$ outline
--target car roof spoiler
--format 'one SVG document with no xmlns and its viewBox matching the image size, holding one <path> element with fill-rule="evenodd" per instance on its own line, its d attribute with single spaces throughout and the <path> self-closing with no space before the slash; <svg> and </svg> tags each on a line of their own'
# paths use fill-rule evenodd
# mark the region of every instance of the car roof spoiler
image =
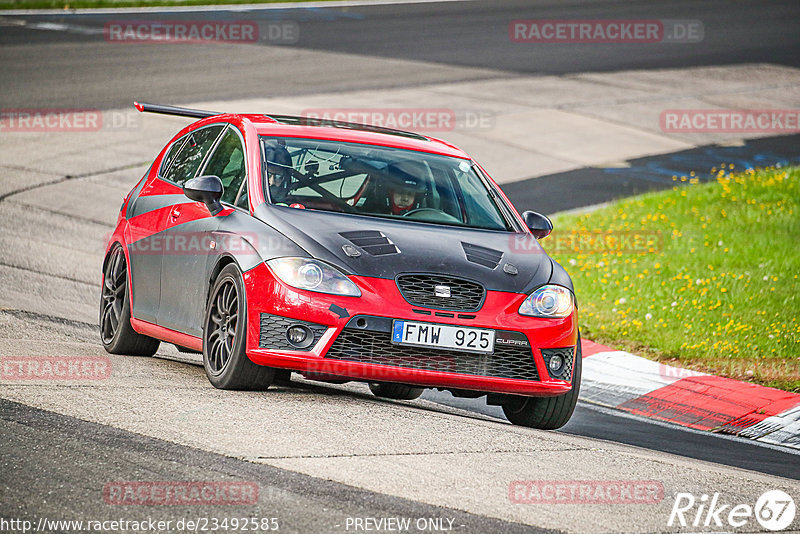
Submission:
<svg viewBox="0 0 800 534">
<path fill-rule="evenodd" d="M 429 141 L 430 139 L 422 135 L 412 132 L 376 126 L 332 120 L 306 117 L 269 114 L 262 114 L 272 122 L 302 126 L 324 126 L 355 130 L 368 131 L 410 138 L 423 141 Z M 139 111 L 195 118 L 200 119 L 224 114 L 219 112 L 201 110 L 165 105 L 147 103 L 134 101 L 134 107 Z"/>
<path fill-rule="evenodd" d="M 171 115 L 198 118 L 205 118 L 222 114 L 218 112 L 200 110 L 164 105 L 139 102 L 134 102 L 134 107 L 140 112 L 147 112 Z"/>
</svg>

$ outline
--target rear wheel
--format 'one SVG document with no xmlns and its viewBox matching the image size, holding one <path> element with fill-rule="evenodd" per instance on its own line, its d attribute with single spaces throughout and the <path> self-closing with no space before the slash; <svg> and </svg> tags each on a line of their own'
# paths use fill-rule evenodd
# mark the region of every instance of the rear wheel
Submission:
<svg viewBox="0 0 800 534">
<path fill-rule="evenodd" d="M 371 391 L 375 396 L 385 398 L 399 400 L 413 400 L 421 396 L 424 391 L 424 388 L 409 386 L 409 385 L 393 383 L 374 383 L 368 383 Z"/>
<path fill-rule="evenodd" d="M 213 286 L 206 309 L 203 334 L 203 364 L 209 380 L 216 388 L 233 390 L 266 389 L 272 382 L 276 371 L 272 368 L 258 365 L 252 362 L 245 354 L 247 322 L 247 310 L 244 287 L 241 274 L 236 264 L 228 264 L 220 273 Z"/>
<path fill-rule="evenodd" d="M 555 397 L 538 397 L 510 396 L 502 406 L 505 415 L 510 422 L 517 425 L 546 430 L 552 430 L 564 426 L 572 416 L 578 399 L 580 387 L 582 362 L 580 336 L 579 335 L 573 365 L 573 386 L 571 392 Z"/>
<path fill-rule="evenodd" d="M 101 295 L 100 320 L 99 322 L 101 341 L 106 351 L 112 354 L 120 354 L 142 356 L 151 356 L 156 353 L 160 344 L 159 340 L 137 333 L 130 324 L 130 308 L 126 260 L 124 251 L 120 245 L 115 245 L 111 250 L 106 258 Z"/>
</svg>

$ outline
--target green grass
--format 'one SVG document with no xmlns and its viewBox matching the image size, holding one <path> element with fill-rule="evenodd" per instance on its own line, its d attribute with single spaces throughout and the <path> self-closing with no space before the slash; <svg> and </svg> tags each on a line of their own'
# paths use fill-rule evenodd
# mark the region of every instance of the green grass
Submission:
<svg viewBox="0 0 800 534">
<path fill-rule="evenodd" d="M 687 184 L 674 189 L 624 200 L 585 215 L 565 214 L 554 218 L 555 233 L 542 244 L 570 272 L 575 284 L 582 334 L 587 338 L 671 364 L 800 393 L 800 305 L 798 301 L 800 265 L 800 168 L 771 169 L 732 174 L 712 169 L 717 181 L 699 185 L 697 178 L 681 177 Z M 626 251 L 613 246 L 612 237 L 625 239 Z M 631 247 L 632 236 L 641 239 Z"/>
<path fill-rule="evenodd" d="M 286 0 L 158 0 L 0 0 L 0 10 L 21 9 L 74 9 L 97 8 L 144 7 L 169 6 L 225 5 L 238 4 L 264 4 L 286 2 Z M 303 2 L 312 0 L 290 0 Z"/>
</svg>

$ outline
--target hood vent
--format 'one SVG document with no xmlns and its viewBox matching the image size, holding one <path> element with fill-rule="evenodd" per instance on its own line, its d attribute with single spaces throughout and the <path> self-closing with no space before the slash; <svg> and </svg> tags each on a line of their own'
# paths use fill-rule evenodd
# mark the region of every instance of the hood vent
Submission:
<svg viewBox="0 0 800 534">
<path fill-rule="evenodd" d="M 503 252 L 491 249 L 468 243 L 461 242 L 462 246 L 468 261 L 494 270 L 499 264 L 503 256 Z"/>
<path fill-rule="evenodd" d="M 349 232 L 343 232 L 339 234 L 353 244 L 359 247 L 369 254 L 375 256 L 379 256 L 399 253 L 400 252 L 396 245 L 380 231 L 353 231 Z"/>
</svg>

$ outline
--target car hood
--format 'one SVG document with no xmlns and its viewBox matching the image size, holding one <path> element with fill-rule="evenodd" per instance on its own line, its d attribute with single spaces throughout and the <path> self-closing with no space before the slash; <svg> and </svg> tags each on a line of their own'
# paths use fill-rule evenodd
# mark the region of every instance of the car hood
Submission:
<svg viewBox="0 0 800 534">
<path fill-rule="evenodd" d="M 534 237 L 528 234 L 480 230 L 416 222 L 275 206 L 262 205 L 256 212 L 256 216 L 296 243 L 314 257 L 334 264 L 355 275 L 392 279 L 402 273 L 425 273 L 448 274 L 478 281 L 490 290 L 526 293 L 550 280 L 553 268 L 552 262 Z"/>
</svg>

